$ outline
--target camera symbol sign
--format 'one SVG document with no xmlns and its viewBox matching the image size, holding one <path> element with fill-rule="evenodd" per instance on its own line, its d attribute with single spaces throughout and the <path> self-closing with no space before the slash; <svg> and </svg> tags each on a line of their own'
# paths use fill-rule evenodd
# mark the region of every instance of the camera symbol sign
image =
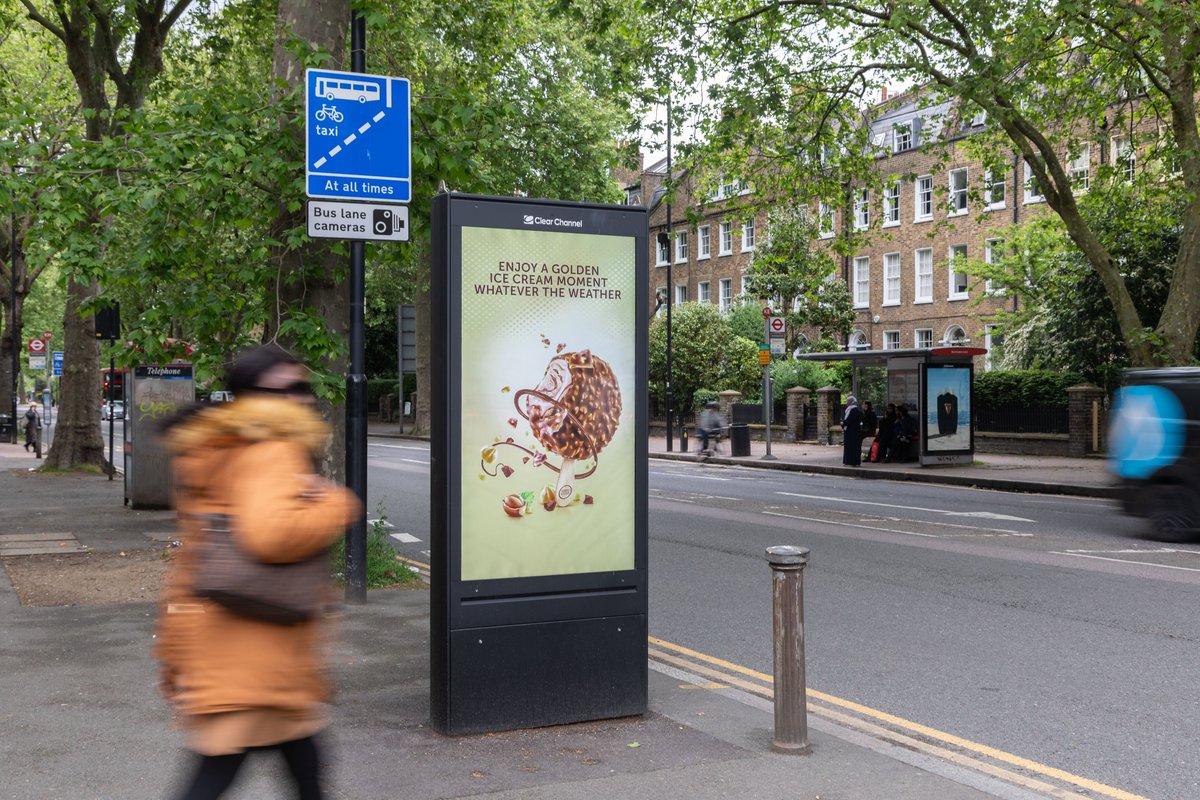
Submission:
<svg viewBox="0 0 1200 800">
<path fill-rule="evenodd" d="M 310 237 L 350 240 L 409 241 L 409 211 L 408 206 L 310 200 L 308 204 L 307 231 Z"/>
</svg>

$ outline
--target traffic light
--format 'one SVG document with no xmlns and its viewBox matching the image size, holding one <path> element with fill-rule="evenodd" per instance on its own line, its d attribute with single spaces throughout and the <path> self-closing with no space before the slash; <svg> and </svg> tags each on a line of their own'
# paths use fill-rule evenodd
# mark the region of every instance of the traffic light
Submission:
<svg viewBox="0 0 1200 800">
<path fill-rule="evenodd" d="M 95 316 L 96 323 L 95 332 L 95 339 L 114 341 L 120 338 L 120 323 L 119 304 L 113 302 L 112 306 L 97 309 Z"/>
</svg>

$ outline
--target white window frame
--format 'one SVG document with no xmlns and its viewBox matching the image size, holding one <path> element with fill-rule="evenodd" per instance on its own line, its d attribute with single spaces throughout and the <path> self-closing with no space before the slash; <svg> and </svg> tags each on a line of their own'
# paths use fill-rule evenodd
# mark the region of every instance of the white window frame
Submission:
<svg viewBox="0 0 1200 800">
<path fill-rule="evenodd" d="M 969 213 L 969 200 L 968 196 L 969 184 L 969 176 L 968 169 L 964 167 L 951 170 L 948 174 L 948 199 L 949 205 L 947 216 L 951 217 L 964 215 Z"/>
<path fill-rule="evenodd" d="M 697 260 L 705 260 L 711 258 L 711 226 L 707 224 L 698 227 L 697 232 Z"/>
<path fill-rule="evenodd" d="M 883 297 L 882 306 L 896 306 L 901 304 L 901 256 L 899 252 L 884 254 Z"/>
<path fill-rule="evenodd" d="M 733 238 L 731 221 L 721 221 L 719 224 L 719 245 L 718 256 L 728 256 L 732 254 L 732 246 Z"/>
<path fill-rule="evenodd" d="M 1069 160 L 1067 167 L 1069 177 L 1074 191 L 1078 193 L 1085 193 L 1090 185 L 1090 143 L 1084 142 L 1078 156 Z"/>
<path fill-rule="evenodd" d="M 916 178 L 914 182 L 914 222 L 928 221 L 933 219 L 934 200 L 933 189 L 933 175 L 923 175 Z"/>
<path fill-rule="evenodd" d="M 985 371 L 990 371 L 996 368 L 993 358 L 994 340 L 994 331 L 1002 327 L 997 324 L 987 324 L 984 328 L 984 345 L 987 351 L 984 358 L 984 367 Z M 1003 333 L 1000 336 L 1002 347 L 1003 341 Z"/>
<path fill-rule="evenodd" d="M 860 330 L 855 330 L 848 339 L 847 349 L 851 352 L 869 350 L 871 345 L 869 337 Z"/>
<path fill-rule="evenodd" d="M 919 248 L 914 251 L 914 304 L 933 303 L 933 248 Z M 928 286 L 926 294 L 922 294 L 923 283 Z M 926 267 L 926 272 L 922 272 L 922 266 Z"/>
<path fill-rule="evenodd" d="M 670 249 L 670 245 L 669 236 L 665 241 L 656 235 L 656 266 L 665 266 L 669 263 Z"/>
<path fill-rule="evenodd" d="M 892 130 L 893 138 L 893 152 L 898 153 L 913 149 L 914 145 L 914 133 L 912 120 L 908 121 L 910 122 L 893 124 Z"/>
<path fill-rule="evenodd" d="M 884 186 L 883 197 L 883 228 L 898 226 L 900 222 L 900 212 L 901 192 L 899 180 Z"/>
<path fill-rule="evenodd" d="M 914 331 L 914 347 L 918 349 L 931 349 L 933 346 L 933 328 L 919 328 Z"/>
<path fill-rule="evenodd" d="M 948 251 L 947 269 L 948 279 L 948 300 L 952 301 L 969 299 L 969 284 L 970 278 L 968 273 L 955 268 L 953 263 L 957 255 L 961 255 L 964 260 L 967 256 L 968 248 L 967 244 L 955 244 L 949 246 Z M 963 276 L 963 289 L 958 289 L 958 284 L 955 278 L 959 275 Z"/>
<path fill-rule="evenodd" d="M 1007 169 L 998 167 L 988 171 L 985 175 L 985 193 L 986 203 L 985 210 L 990 211 L 1004 209 L 1006 205 L 1007 193 Z M 996 195 L 996 187 L 999 187 L 999 199 Z"/>
<path fill-rule="evenodd" d="M 711 285 L 710 281 L 702 281 L 698 283 L 697 302 L 709 304 L 711 303 Z"/>
<path fill-rule="evenodd" d="M 856 230 L 864 230 L 870 227 L 870 188 L 863 188 L 856 190 L 854 206 L 854 226 Z"/>
<path fill-rule="evenodd" d="M 1027 160 L 1022 162 L 1024 163 L 1024 204 L 1040 203 L 1045 201 L 1044 194 L 1032 192 L 1031 187 L 1036 179 L 1030 165 Z"/>
<path fill-rule="evenodd" d="M 750 219 L 742 223 L 741 240 L 741 252 L 750 252 L 754 250 L 756 233 L 755 228 L 755 219 Z"/>
<path fill-rule="evenodd" d="M 1136 174 L 1136 152 L 1131 143 L 1129 135 L 1118 135 L 1111 138 L 1112 167 L 1123 175 L 1124 179 L 1131 182 Z M 1122 165 L 1122 161 L 1127 162 Z"/>
<path fill-rule="evenodd" d="M 675 234 L 676 239 L 674 244 L 675 254 L 675 263 L 686 263 L 688 259 L 689 242 L 688 241 L 688 232 L 686 231 L 680 231 Z"/>
<path fill-rule="evenodd" d="M 868 256 L 861 256 L 853 259 L 852 265 L 853 291 L 853 307 L 858 309 L 870 307 L 870 260 Z"/>
<path fill-rule="evenodd" d="M 992 264 L 996 263 L 996 251 L 1003 248 L 1005 239 L 997 238 L 984 239 L 984 263 L 988 264 Z M 997 288 L 993 287 L 993 279 L 987 278 L 984 285 L 985 294 L 992 295 L 1003 295 L 1005 292 L 1003 287 Z"/>
<path fill-rule="evenodd" d="M 687 302 L 687 283 L 683 284 L 677 284 L 674 291 L 675 305 L 680 306 Z"/>
<path fill-rule="evenodd" d="M 886 330 L 883 332 L 882 349 L 887 350 L 893 350 L 900 349 L 900 330 Z"/>
<path fill-rule="evenodd" d="M 748 285 L 749 281 L 747 275 L 742 275 L 740 281 L 740 295 L 744 298 L 748 293 Z"/>
<path fill-rule="evenodd" d="M 732 308 L 733 295 L 732 290 L 732 278 L 724 278 L 719 280 L 718 285 L 718 302 L 719 308 L 722 313 L 728 313 Z"/>
<path fill-rule="evenodd" d="M 967 337 L 965 329 L 957 323 L 953 323 L 945 329 L 941 343 L 947 346 L 962 346 L 970 343 L 970 339 Z M 962 338 L 954 338 L 949 334 L 956 329 L 962 333 Z"/>
<path fill-rule="evenodd" d="M 829 202 L 823 200 L 818 203 L 818 230 L 819 238 L 824 239 L 834 238 L 835 234 L 835 227 L 836 225 L 835 212 Z"/>
</svg>

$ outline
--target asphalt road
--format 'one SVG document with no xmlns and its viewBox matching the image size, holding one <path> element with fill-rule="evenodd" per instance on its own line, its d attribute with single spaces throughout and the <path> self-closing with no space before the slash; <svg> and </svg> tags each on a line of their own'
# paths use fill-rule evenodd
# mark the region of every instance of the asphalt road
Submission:
<svg viewBox="0 0 1200 800">
<path fill-rule="evenodd" d="M 1152 799 L 1200 797 L 1194 750 L 1200 735 L 1200 614 L 1200 545 L 1164 546 L 1137 538 L 1137 522 L 1122 517 L 1108 501 L 1014 494 L 930 485 L 852 479 L 651 460 L 650 465 L 650 629 L 654 636 L 765 672 L 771 671 L 769 570 L 762 554 L 770 544 L 799 544 L 812 548 L 805 593 L 808 678 L 810 687 Z M 372 518 L 380 507 L 399 533 L 417 541 L 396 542 L 401 552 L 420 559 L 428 553 L 428 448 L 418 442 L 371 442 L 369 475 Z"/>
</svg>

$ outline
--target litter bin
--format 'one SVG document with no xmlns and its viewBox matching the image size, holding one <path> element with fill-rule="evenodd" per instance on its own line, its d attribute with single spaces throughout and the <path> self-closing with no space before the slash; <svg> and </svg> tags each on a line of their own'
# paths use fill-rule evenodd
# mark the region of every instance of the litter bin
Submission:
<svg viewBox="0 0 1200 800">
<path fill-rule="evenodd" d="M 750 456 L 750 437 L 748 424 L 734 424 L 730 426 L 730 452 L 732 457 Z"/>
<path fill-rule="evenodd" d="M 0 414 L 0 442 L 9 442 L 13 436 L 13 427 L 10 415 L 6 414 Z"/>
</svg>

